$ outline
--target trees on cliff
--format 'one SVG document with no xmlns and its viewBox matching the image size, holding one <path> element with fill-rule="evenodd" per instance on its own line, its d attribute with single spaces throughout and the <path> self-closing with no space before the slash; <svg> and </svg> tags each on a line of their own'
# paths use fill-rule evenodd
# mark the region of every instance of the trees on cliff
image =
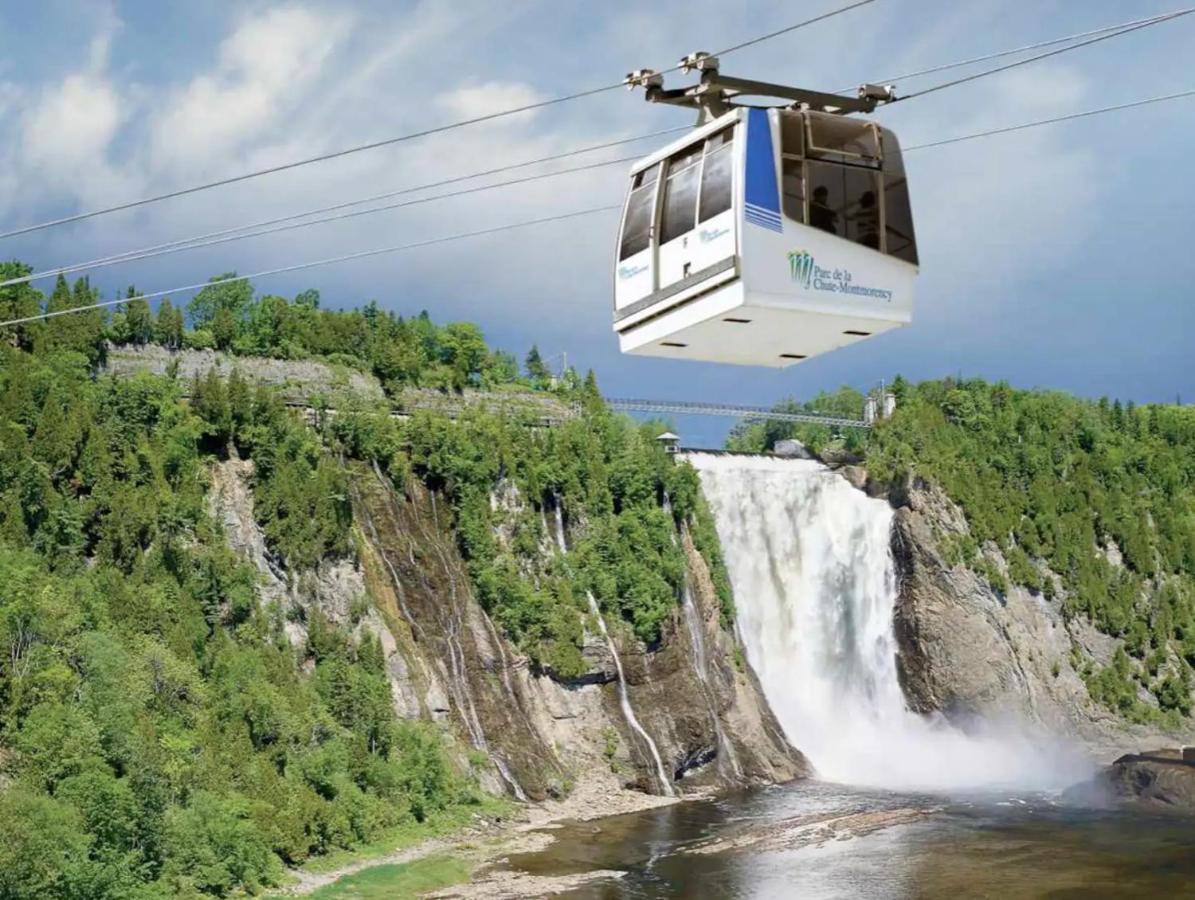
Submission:
<svg viewBox="0 0 1195 900">
<path fill-rule="evenodd" d="M 192 404 L 181 399 L 184 384 L 161 377 L 91 378 L 83 331 L 59 331 L 31 337 L 36 353 L 0 343 L 0 776 L 0 896 L 80 898 L 224 895 L 276 883 L 281 864 L 372 839 L 383 830 L 471 799 L 473 789 L 447 762 L 439 739 L 395 718 L 376 640 L 327 623 L 311 623 L 309 646 L 292 651 L 279 610 L 264 608 L 257 599 L 257 573 L 233 554 L 205 499 L 208 465 L 232 440 L 257 461 L 259 513 L 273 551 L 298 568 L 346 551 L 348 536 L 344 477 L 308 427 L 265 392 L 253 393 L 239 380 L 203 379 Z"/>
<path fill-rule="evenodd" d="M 1088 617 L 1099 629 L 1120 639 L 1127 654 L 1120 665 L 1086 668 L 1092 696 L 1138 719 L 1152 714 L 1135 696 L 1138 683 L 1151 690 L 1160 709 L 1189 713 L 1194 654 L 1189 653 L 1195 631 L 1195 408 L 1092 402 L 1053 392 L 1015 390 L 1006 385 L 948 379 L 908 387 L 895 415 L 876 429 L 866 455 L 873 478 L 896 483 L 912 475 L 940 485 L 965 512 L 971 535 L 957 546 L 963 563 L 983 563 L 978 550 L 986 543 L 999 549 L 1008 564 L 1009 581 L 1051 596 L 1061 590 L 1066 614 Z M 1005 577 L 988 566 L 993 578 Z"/>
</svg>

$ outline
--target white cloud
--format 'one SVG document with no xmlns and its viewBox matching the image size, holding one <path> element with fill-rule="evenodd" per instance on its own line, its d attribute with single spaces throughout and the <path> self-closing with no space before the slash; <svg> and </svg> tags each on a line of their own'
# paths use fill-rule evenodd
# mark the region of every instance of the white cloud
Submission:
<svg viewBox="0 0 1195 900">
<path fill-rule="evenodd" d="M 349 28 L 349 21 L 343 15 L 320 12 L 300 6 L 282 6 L 245 20 L 222 42 L 215 71 L 199 75 L 170 100 L 153 125 L 153 162 L 156 167 L 179 167 L 191 172 L 206 165 L 223 163 L 225 154 L 252 143 L 262 134 L 277 125 L 283 113 L 294 110 L 312 83 L 322 74 L 324 66 Z"/>
<path fill-rule="evenodd" d="M 472 119 L 503 110 L 525 107 L 542 101 L 546 97 L 529 84 L 518 82 L 489 81 L 484 83 L 462 86 L 442 95 L 438 99 L 439 105 L 461 119 Z M 502 119 L 508 124 L 524 123 L 534 116 L 534 110 Z"/>
<path fill-rule="evenodd" d="M 90 166 L 103 158 L 124 117 L 120 96 L 114 86 L 102 75 L 91 73 L 77 73 L 68 76 L 61 82 L 44 90 L 25 114 L 21 130 L 22 154 L 27 162 L 52 174 L 66 175 L 79 166 Z"/>
</svg>

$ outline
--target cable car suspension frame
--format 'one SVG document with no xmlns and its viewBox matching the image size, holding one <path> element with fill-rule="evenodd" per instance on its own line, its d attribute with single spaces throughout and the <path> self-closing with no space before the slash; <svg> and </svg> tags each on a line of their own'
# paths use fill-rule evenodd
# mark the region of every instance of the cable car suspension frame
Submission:
<svg viewBox="0 0 1195 900">
<path fill-rule="evenodd" d="M 835 114 L 872 113 L 878 104 L 894 102 L 896 98 L 894 85 L 862 84 L 855 97 L 721 75 L 718 58 L 704 51 L 696 51 L 683 58 L 678 65 L 682 73 L 700 72 L 700 80 L 696 85 L 666 90 L 662 74 L 648 68 L 639 69 L 627 74 L 624 81 L 629 89 L 644 87 L 646 101 L 697 109 L 699 126 L 717 119 L 734 109 L 751 106 L 735 100 L 740 97 L 751 96 L 777 97 L 790 101 L 789 108 L 810 110 Z"/>
</svg>

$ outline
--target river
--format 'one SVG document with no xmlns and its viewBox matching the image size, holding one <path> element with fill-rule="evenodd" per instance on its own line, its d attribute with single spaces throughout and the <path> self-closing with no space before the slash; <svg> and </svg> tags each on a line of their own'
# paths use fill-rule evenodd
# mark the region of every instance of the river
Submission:
<svg viewBox="0 0 1195 900">
<path fill-rule="evenodd" d="M 979 722 L 964 733 L 942 717 L 921 717 L 907 708 L 897 673 L 893 613 L 898 591 L 891 545 L 892 509 L 814 461 L 693 453 L 686 457 L 698 470 L 724 550 L 736 601 L 736 628 L 766 697 L 790 741 L 806 753 L 821 778 L 560 827 L 548 849 L 508 860 L 509 869 L 550 878 L 608 869 L 622 875 L 596 877 L 560 896 L 580 898 L 869 898 L 938 898 L 1195 897 L 1195 829 L 1188 818 L 1123 808 L 1091 808 L 1062 802 L 1062 788 L 1091 776 L 1091 764 L 1080 748 L 1041 734 Z"/>
<path fill-rule="evenodd" d="M 510 858 L 507 867 L 539 876 L 560 876 L 602 869 L 625 873 L 620 877 L 595 881 L 558 896 L 594 900 L 659 897 L 748 898 L 754 900 L 843 898 L 953 900 L 964 897 L 1023 898 L 1195 897 L 1195 830 L 1188 819 L 1162 812 L 1074 807 L 1046 794 L 957 794 L 952 796 L 859 789 L 812 780 L 564 826 L 555 832 L 556 842 L 542 852 Z"/>
</svg>

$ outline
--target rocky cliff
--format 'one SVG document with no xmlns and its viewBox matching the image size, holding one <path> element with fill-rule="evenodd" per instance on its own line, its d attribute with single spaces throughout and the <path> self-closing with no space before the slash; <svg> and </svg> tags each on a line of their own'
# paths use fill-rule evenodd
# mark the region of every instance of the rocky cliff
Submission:
<svg viewBox="0 0 1195 900">
<path fill-rule="evenodd" d="M 357 369 L 313 360 L 289 360 L 250 356 L 236 356 L 212 350 L 172 350 L 156 344 L 138 345 L 109 345 L 105 349 L 104 373 L 119 376 L 145 373 L 162 376 L 173 370 L 180 380 L 189 381 L 213 371 L 226 378 L 235 368 L 250 382 L 275 388 L 289 403 L 307 402 L 313 395 L 328 395 L 340 391 L 349 391 L 368 400 L 380 401 L 384 399 L 382 388 L 376 378 Z"/>
<path fill-rule="evenodd" d="M 946 549 L 952 538 L 970 533 L 964 514 L 940 489 L 923 482 L 886 490 L 869 483 L 872 492 L 886 492 L 896 511 L 891 543 L 901 582 L 895 618 L 900 674 L 909 703 L 921 712 L 939 711 L 960 725 L 977 718 L 1026 722 L 1050 733 L 1076 737 L 1105 759 L 1131 748 L 1159 741 L 1158 729 L 1131 725 L 1091 699 L 1078 669 L 1090 661 L 1106 666 L 1117 643 L 1080 617 L 1064 618 L 1061 594 L 1052 600 L 1014 585 L 999 593 L 971 567 L 949 561 Z M 997 548 L 988 544 L 979 551 L 987 564 L 1007 574 L 1007 563 Z"/>
<path fill-rule="evenodd" d="M 476 599 L 440 498 L 416 482 L 399 492 L 381 472 L 363 464 L 349 464 L 357 557 L 308 572 L 286 572 L 272 560 L 253 517 L 252 464 L 235 458 L 215 465 L 210 503 L 233 548 L 260 571 L 262 601 L 277 604 L 286 619 L 288 636 L 298 646 L 306 640 L 305 623 L 317 609 L 330 620 L 377 633 L 385 651 L 394 707 L 401 717 L 423 717 L 440 725 L 489 789 L 532 800 L 567 794 L 576 783 L 596 781 L 654 792 L 784 781 L 809 773 L 805 759 L 788 745 L 730 633 L 720 626 L 717 597 L 704 561 L 684 533 L 689 591 L 664 628 L 661 642 L 649 649 L 611 622 L 611 644 L 591 616 L 586 627 L 586 672 L 565 682 L 535 668 L 500 633 Z M 613 651 L 619 655 L 631 717 L 623 706 Z M 661 784 L 652 745 L 658 752 L 667 780 Z"/>
</svg>

